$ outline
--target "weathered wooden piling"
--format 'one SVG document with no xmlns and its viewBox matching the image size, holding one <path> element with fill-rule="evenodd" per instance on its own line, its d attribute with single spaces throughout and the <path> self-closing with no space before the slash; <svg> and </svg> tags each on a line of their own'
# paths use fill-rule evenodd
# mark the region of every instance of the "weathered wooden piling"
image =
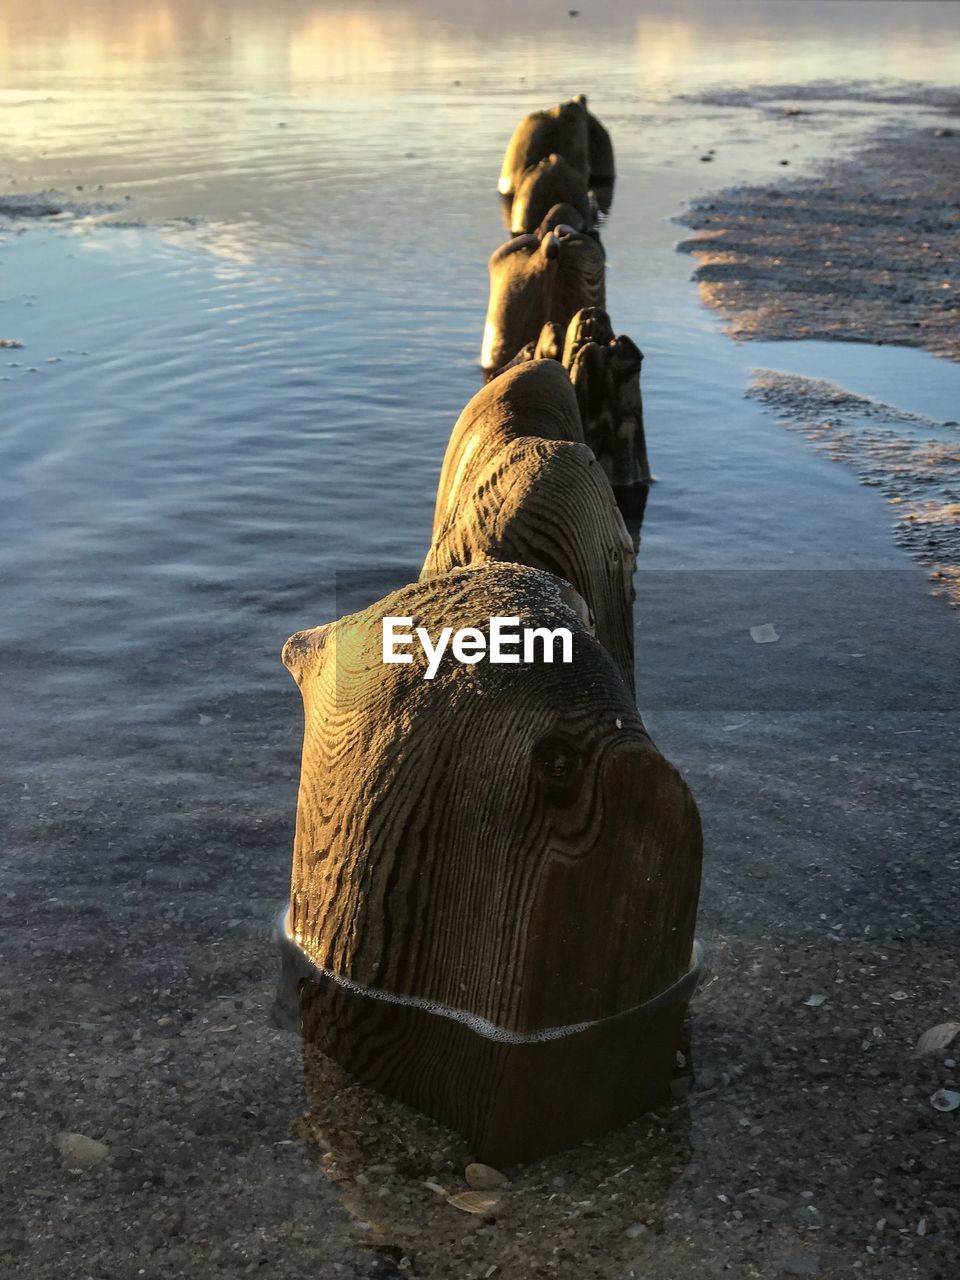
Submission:
<svg viewBox="0 0 960 1280">
<path fill-rule="evenodd" d="M 562 334 L 556 324 L 545 325 L 536 343 L 528 343 L 507 367 L 530 361 L 553 359 L 563 364 L 574 386 L 585 439 L 607 473 L 621 509 L 626 517 L 642 517 L 649 485 L 652 480 L 646 445 L 640 377 L 643 354 L 627 335 L 615 336 L 608 314 L 600 308 L 586 308 L 576 314 Z"/>
<path fill-rule="evenodd" d="M 575 99 L 551 108 L 530 113 L 519 122 L 507 145 L 498 182 L 498 189 L 502 197 L 512 198 L 518 189 L 524 173 L 551 154 L 560 155 L 588 183 L 590 176 L 590 139 L 585 103 Z"/>
<path fill-rule="evenodd" d="M 596 637 L 613 658 L 628 689 L 634 691 L 634 547 L 618 509 L 609 481 L 590 449 L 573 442 L 520 437 L 499 451 L 480 473 L 467 472 L 468 479 L 449 495 L 447 510 L 428 553 L 420 580 L 455 569 L 489 561 L 518 563 L 550 571 L 572 585 L 585 600 L 593 620 Z"/>
<path fill-rule="evenodd" d="M 512 201 L 510 223 L 510 230 L 515 235 L 534 232 L 557 205 L 570 209 L 564 220 L 576 230 L 588 231 L 593 229 L 593 213 L 587 186 L 581 174 L 561 156 L 550 155 L 524 172 Z"/>
<path fill-rule="evenodd" d="M 472 397 L 459 416 L 450 436 L 444 458 L 436 498 L 433 531 L 435 537 L 461 494 L 477 483 L 478 478 L 501 449 L 524 436 L 585 443 L 575 391 L 561 364 L 551 361 L 526 362 L 506 370 L 487 384 Z"/>
<path fill-rule="evenodd" d="M 304 696 L 305 729 L 289 909 L 284 931 L 285 971 L 305 1040 L 367 1084 L 461 1131 L 481 1159 L 499 1165 L 530 1160 L 625 1122 L 667 1098 L 698 963 L 694 941 L 702 845 L 698 811 L 681 777 L 651 743 L 633 701 L 632 544 L 615 502 L 626 512 L 649 480 L 639 383 L 641 354 L 628 338 L 615 336 L 604 310 L 604 251 L 590 234 L 594 202 L 608 208 L 615 168 L 609 136 L 580 98 L 523 120 L 508 146 L 499 186 L 523 232 L 493 254 L 482 362 L 490 381 L 466 406 L 451 434 L 438 487 L 433 537 L 420 580 L 359 613 L 290 637 L 283 655 Z M 384 619 L 419 628 L 434 641 L 446 627 L 465 638 L 427 668 L 422 655 L 389 662 Z M 535 641 L 502 661 L 491 661 L 498 620 Z M 547 643 L 564 633 L 570 653 L 547 656 Z"/>
<path fill-rule="evenodd" d="M 515 236 L 494 252 L 489 261 L 490 292 L 481 352 L 481 366 L 488 377 L 506 365 L 527 343 L 536 342 L 544 325 L 551 321 L 566 327 L 575 314 L 584 307 L 603 307 L 605 303 L 605 255 L 600 245 L 592 236 L 563 225 L 551 229 L 543 225 L 535 234 Z"/>
<path fill-rule="evenodd" d="M 572 100 L 549 109 L 533 112 L 520 121 L 508 143 L 502 164 L 498 184 L 500 195 L 511 199 L 518 189 L 524 173 L 551 154 L 562 156 L 581 176 L 589 186 L 612 190 L 615 177 L 614 153 L 609 133 L 598 119 L 588 109 L 586 96 L 580 94 Z"/>
<path fill-rule="evenodd" d="M 627 335 L 615 336 L 607 313 L 597 307 L 581 311 L 571 320 L 566 333 L 562 361 L 574 386 L 587 441 L 607 473 L 624 515 L 643 515 L 651 475 L 646 446 L 640 378 L 643 354 Z"/>
<path fill-rule="evenodd" d="M 299 985 L 303 1034 L 358 1078 L 467 1134 L 479 1158 L 498 1164 L 533 1158 L 625 1121 L 666 1097 L 693 977 L 692 954 L 702 843 L 696 806 L 680 776 L 653 746 L 613 661 L 589 631 L 570 587 L 540 570 L 491 563 L 410 585 L 361 613 L 292 637 L 283 654 L 305 700 L 305 733 L 291 892 L 289 942 L 312 966 Z M 412 617 L 434 635 L 443 625 L 489 631 L 491 617 L 516 617 L 520 627 L 566 628 L 572 635 L 572 662 L 441 664 L 434 679 L 424 681 L 422 664 L 382 664 L 382 617 Z"/>
</svg>

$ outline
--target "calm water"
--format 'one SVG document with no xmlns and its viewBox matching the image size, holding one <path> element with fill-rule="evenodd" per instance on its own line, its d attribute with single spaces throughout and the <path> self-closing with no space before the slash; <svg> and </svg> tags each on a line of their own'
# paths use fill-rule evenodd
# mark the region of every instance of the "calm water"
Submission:
<svg viewBox="0 0 960 1280">
<path fill-rule="evenodd" d="M 243 660 L 232 677 L 282 682 L 275 655 L 285 633 L 328 616 L 333 570 L 422 559 L 440 459 L 454 416 L 478 384 L 475 363 L 486 295 L 485 259 L 501 237 L 494 185 L 500 153 L 515 120 L 528 109 L 585 89 L 615 137 L 621 177 L 607 234 L 611 314 L 644 348 L 651 456 L 661 482 L 650 505 L 643 557 L 648 564 L 816 562 L 827 544 L 857 562 L 899 563 L 875 505 L 845 473 L 814 458 L 741 397 L 751 365 L 775 363 L 768 352 L 733 348 L 698 302 L 671 218 L 696 190 L 769 173 L 779 157 L 798 165 L 855 142 L 879 119 L 903 115 L 903 108 L 851 103 L 803 118 L 697 106 L 689 97 L 716 84 L 884 77 L 949 83 L 958 52 L 950 5 L 874 4 L 597 5 L 577 20 L 548 4 L 486 9 L 482 20 L 439 5 L 357 8 L 300 4 L 219 6 L 37 3 L 0 16 L 1 194 L 24 196 L 54 189 L 76 204 L 76 217 L 2 233 L 3 334 L 25 345 L 3 353 L 0 552 L 7 602 L 1 642 L 14 655 L 39 631 L 79 660 L 49 671 L 41 697 L 99 680 L 103 666 L 162 638 L 171 644 L 227 635 Z M 201 705 L 215 691 L 184 673 L 183 697 Z M 911 351 L 903 359 L 922 379 L 935 362 Z M 861 367 L 867 385 L 886 364 L 871 352 Z M 957 369 L 936 370 L 946 392 L 960 387 Z M 143 716 L 142 696 L 123 703 L 131 719 Z"/>
<path fill-rule="evenodd" d="M 518 116 L 583 89 L 613 133 L 621 175 L 607 232 L 609 303 L 615 324 L 643 347 L 648 434 L 657 483 L 644 527 L 643 567 L 901 567 L 910 563 L 894 546 L 878 499 L 742 397 L 754 364 L 830 377 L 866 394 L 925 400 L 902 406 L 954 417 L 960 371 L 917 351 L 731 344 L 698 300 L 673 217 L 695 192 L 851 148 L 880 121 L 903 118 L 905 108 L 844 100 L 805 116 L 697 105 L 699 91 L 735 83 L 801 84 L 840 77 L 949 83 L 960 46 L 948 4 L 597 5 L 577 20 L 546 4 L 485 8 L 482 20 L 452 6 L 326 7 L 310 4 L 149 5 L 34 3 L 0 16 L 0 195 L 29 200 L 53 189 L 67 210 L 59 219 L 0 220 L 3 336 L 24 346 L 0 352 L 0 562 L 5 604 L 0 630 L 9 705 L 22 736 L 12 767 L 16 779 L 56 761 L 67 790 L 122 752 L 142 782 L 195 765 L 196 733 L 231 699 L 246 698 L 251 734 L 266 713 L 296 741 L 298 708 L 277 654 L 288 633 L 332 617 L 335 572 L 422 561 L 445 440 L 459 410 L 479 384 L 476 363 L 486 296 L 486 258 L 502 237 L 494 186 L 502 147 Z"/>
</svg>

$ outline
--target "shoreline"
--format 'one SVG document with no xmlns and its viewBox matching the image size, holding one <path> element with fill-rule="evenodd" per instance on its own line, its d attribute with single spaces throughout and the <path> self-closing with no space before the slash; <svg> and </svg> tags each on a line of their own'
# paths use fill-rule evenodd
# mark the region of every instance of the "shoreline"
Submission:
<svg viewBox="0 0 960 1280">
<path fill-rule="evenodd" d="M 857 155 L 824 164 L 814 176 L 730 188 L 695 199 L 677 219 L 697 233 L 677 245 L 700 262 L 694 274 L 703 304 L 722 315 L 728 335 L 737 341 L 815 339 L 922 347 L 936 355 L 960 362 L 960 279 L 953 274 L 960 255 L 960 107 L 943 108 L 943 124 L 887 130 Z"/>
</svg>

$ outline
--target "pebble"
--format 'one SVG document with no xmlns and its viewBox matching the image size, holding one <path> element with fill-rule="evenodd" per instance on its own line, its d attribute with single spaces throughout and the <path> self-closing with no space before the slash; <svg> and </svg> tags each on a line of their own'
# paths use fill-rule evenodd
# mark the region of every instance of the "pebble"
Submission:
<svg viewBox="0 0 960 1280">
<path fill-rule="evenodd" d="M 646 1225 L 642 1223 L 636 1223 L 627 1228 L 624 1233 L 625 1237 L 632 1239 L 638 1238 L 642 1236 L 646 1233 L 647 1229 Z"/>
<path fill-rule="evenodd" d="M 935 1109 L 942 1112 L 949 1112 L 957 1109 L 960 1105 L 960 1092 L 941 1088 L 934 1093 L 930 1098 L 930 1102 Z"/>
<path fill-rule="evenodd" d="M 61 1156 L 68 1168 L 77 1169 L 91 1168 L 101 1164 L 106 1160 L 110 1153 L 107 1145 L 82 1134 L 65 1132 L 59 1135 L 57 1143 Z"/>
<path fill-rule="evenodd" d="M 505 1175 L 493 1167 L 480 1163 L 471 1163 L 466 1166 L 465 1173 L 465 1179 L 469 1187 L 474 1190 L 481 1191 L 493 1190 L 508 1184 L 509 1180 Z"/>
<path fill-rule="evenodd" d="M 796 1251 L 789 1257 L 784 1265 L 783 1269 L 786 1274 L 792 1276 L 810 1276 L 817 1275 L 819 1271 L 819 1258 L 814 1254 L 803 1251 Z"/>
</svg>

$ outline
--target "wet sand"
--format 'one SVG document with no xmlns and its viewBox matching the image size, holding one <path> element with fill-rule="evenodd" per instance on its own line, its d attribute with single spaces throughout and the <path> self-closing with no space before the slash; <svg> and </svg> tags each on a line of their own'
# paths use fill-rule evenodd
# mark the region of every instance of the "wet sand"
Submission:
<svg viewBox="0 0 960 1280">
<path fill-rule="evenodd" d="M 955 274 L 960 248 L 960 104 L 950 94 L 904 95 L 904 106 L 937 108 L 939 119 L 920 128 L 885 129 L 867 150 L 824 166 L 812 176 L 732 188 L 698 198 L 681 217 L 698 233 L 679 246 L 700 260 L 696 275 L 702 300 L 721 314 L 735 339 L 826 339 L 924 347 L 935 354 L 960 361 L 960 278 Z M 825 106 L 811 90 L 796 96 L 797 106 L 769 108 L 799 118 Z M 756 107 L 755 99 L 748 94 L 720 99 L 727 104 Z M 822 91 L 836 110 L 836 88 Z"/>
<path fill-rule="evenodd" d="M 762 369 L 755 372 L 749 395 L 772 410 L 786 428 L 800 432 L 822 455 L 853 468 L 862 484 L 878 489 L 887 500 L 897 541 L 927 570 L 934 594 L 942 596 L 953 607 L 960 607 L 960 423 L 954 420 L 943 422 L 852 393 L 828 381 Z"/>
<path fill-rule="evenodd" d="M 956 768 L 960 757 L 952 620 L 916 572 L 687 575 L 645 585 L 640 689 L 659 689 L 665 702 L 644 712 L 657 742 L 682 765 L 702 811 L 709 853 L 698 932 L 709 950 L 709 976 L 692 1006 L 692 1080 L 679 1079 L 677 1101 L 618 1133 L 509 1174 L 510 1183 L 479 1216 L 456 1206 L 470 1153 L 456 1137 L 353 1085 L 326 1062 L 308 1057 L 306 1112 L 299 1041 L 268 1026 L 276 970 L 262 849 L 288 846 L 297 766 L 287 707 L 227 698 L 191 740 L 154 749 L 155 780 L 131 795 L 121 768 L 94 778 L 80 761 L 24 788 L 12 836 L 32 853 L 28 868 L 5 886 L 2 950 L 5 971 L 30 975 L 5 997 L 18 1048 L 3 1064 L 7 1102 L 5 1267 L 19 1276 L 351 1276 L 550 1277 L 803 1276 L 949 1279 L 960 1237 L 954 1148 L 957 1116 L 932 1106 L 936 1090 L 960 1088 L 960 1044 L 920 1058 L 913 1049 L 921 1032 L 958 1016 Z M 79 1128 L 108 1149 L 91 1167 L 73 1169 L 56 1147 L 59 1133 Z M 780 641 L 758 646 L 748 628 L 774 620 Z M 216 800 L 226 787 L 246 795 L 229 813 Z M 161 676 L 179 656 L 161 647 L 152 657 Z"/>
</svg>

